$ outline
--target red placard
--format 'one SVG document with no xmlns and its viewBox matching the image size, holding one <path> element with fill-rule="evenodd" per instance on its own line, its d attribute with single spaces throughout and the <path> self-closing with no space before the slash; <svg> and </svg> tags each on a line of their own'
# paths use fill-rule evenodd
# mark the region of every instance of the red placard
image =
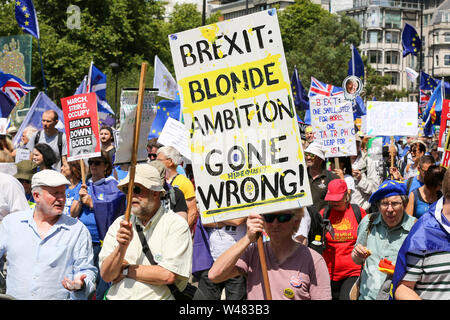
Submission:
<svg viewBox="0 0 450 320">
<path fill-rule="evenodd" d="M 96 94 L 93 92 L 91 93 L 81 94 L 68 97 L 61 99 L 62 108 L 64 115 L 64 121 L 67 140 L 67 160 L 70 161 L 95 157 L 100 156 L 101 144 L 100 145 Z"/>
<path fill-rule="evenodd" d="M 439 142 L 438 147 L 444 149 L 445 147 L 444 145 L 446 140 L 447 134 L 449 130 L 450 126 L 450 100 L 443 100 L 443 103 L 441 115 L 441 121 L 439 133 Z"/>
</svg>

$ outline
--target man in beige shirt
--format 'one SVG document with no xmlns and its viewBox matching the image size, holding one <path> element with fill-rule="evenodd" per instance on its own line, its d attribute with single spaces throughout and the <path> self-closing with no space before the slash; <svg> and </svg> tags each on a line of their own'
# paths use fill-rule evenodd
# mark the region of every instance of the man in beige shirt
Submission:
<svg viewBox="0 0 450 320">
<path fill-rule="evenodd" d="M 193 247 L 189 227 L 185 219 L 165 207 L 161 202 L 164 191 L 158 170 L 149 164 L 140 164 L 136 166 L 135 182 L 133 191 L 130 222 L 125 221 L 124 216 L 118 218 L 110 227 L 106 236 L 99 256 L 101 277 L 107 282 L 114 282 L 106 295 L 106 299 L 135 300 L 148 299 L 152 300 L 163 299 L 174 299 L 167 285 L 175 284 L 181 292 L 186 287 L 191 271 Z M 151 252 L 157 265 L 152 265 L 146 257 L 137 233 L 136 225 L 141 226 Z M 129 174 L 117 185 L 123 192 L 127 193 L 129 178 Z"/>
</svg>

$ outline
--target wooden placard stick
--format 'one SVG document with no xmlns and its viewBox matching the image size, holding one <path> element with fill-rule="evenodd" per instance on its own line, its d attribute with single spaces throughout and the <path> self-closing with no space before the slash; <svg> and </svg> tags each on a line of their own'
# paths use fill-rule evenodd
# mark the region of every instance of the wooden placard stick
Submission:
<svg viewBox="0 0 450 320">
<path fill-rule="evenodd" d="M 335 167 L 335 169 L 340 169 L 339 160 L 338 156 L 337 158 L 336 156 L 334 159 Z"/>
<path fill-rule="evenodd" d="M 266 296 L 266 300 L 272 300 L 272 298 L 269 280 L 268 276 L 266 259 L 264 251 L 263 240 L 262 234 L 260 234 L 257 240 L 258 251 L 261 265 L 263 279 L 265 295 Z"/>
<path fill-rule="evenodd" d="M 82 184 L 85 184 L 86 182 L 86 173 L 85 164 L 83 159 L 80 159 L 79 162 L 80 163 L 81 175 Z"/>
<path fill-rule="evenodd" d="M 125 213 L 125 220 L 128 221 L 130 220 L 130 214 L 134 183 L 136 167 L 138 147 L 139 141 L 139 136 L 142 114 L 144 94 L 145 90 L 145 80 L 148 67 L 148 63 L 142 63 L 141 68 L 140 80 L 138 96 L 138 101 L 136 111 L 136 120 L 134 130 L 133 146 L 132 150 L 131 161 L 129 169 L 129 178 L 127 198 L 127 205 Z"/>
</svg>

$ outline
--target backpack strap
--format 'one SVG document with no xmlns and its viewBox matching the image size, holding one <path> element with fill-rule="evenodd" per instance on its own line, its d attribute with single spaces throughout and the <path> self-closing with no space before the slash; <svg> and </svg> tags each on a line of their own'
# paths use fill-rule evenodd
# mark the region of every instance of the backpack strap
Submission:
<svg viewBox="0 0 450 320">
<path fill-rule="evenodd" d="M 360 223 L 362 217 L 361 215 L 361 211 L 359 206 L 355 204 L 351 204 L 351 206 L 358 224 Z M 331 209 L 331 207 L 327 205 L 324 210 L 323 219 L 328 219 L 330 215 Z"/>
<path fill-rule="evenodd" d="M 353 211 L 358 224 L 360 223 L 362 217 L 361 215 L 361 211 L 359 206 L 355 204 L 351 204 L 352 209 Z"/>
<path fill-rule="evenodd" d="M 410 179 L 409 177 L 406 184 L 407 192 L 407 196 L 409 196 L 410 190 L 414 177 L 410 177 Z"/>
<path fill-rule="evenodd" d="M 62 158 L 62 139 L 63 133 L 60 131 L 58 131 L 58 146 L 60 158 L 61 162 L 63 160 L 61 160 Z"/>
<path fill-rule="evenodd" d="M 40 139 L 40 135 L 41 131 L 37 131 L 36 135 L 35 136 L 34 145 L 38 144 Z"/>
</svg>

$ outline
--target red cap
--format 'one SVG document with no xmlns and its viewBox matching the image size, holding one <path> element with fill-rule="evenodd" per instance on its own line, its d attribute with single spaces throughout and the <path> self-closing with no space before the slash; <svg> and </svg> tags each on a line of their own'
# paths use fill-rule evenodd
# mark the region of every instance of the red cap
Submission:
<svg viewBox="0 0 450 320">
<path fill-rule="evenodd" d="M 324 199 L 326 201 L 340 201 L 348 190 L 345 180 L 339 179 L 335 179 L 331 181 L 330 181 L 328 185 L 328 190 L 326 195 Z"/>
</svg>

